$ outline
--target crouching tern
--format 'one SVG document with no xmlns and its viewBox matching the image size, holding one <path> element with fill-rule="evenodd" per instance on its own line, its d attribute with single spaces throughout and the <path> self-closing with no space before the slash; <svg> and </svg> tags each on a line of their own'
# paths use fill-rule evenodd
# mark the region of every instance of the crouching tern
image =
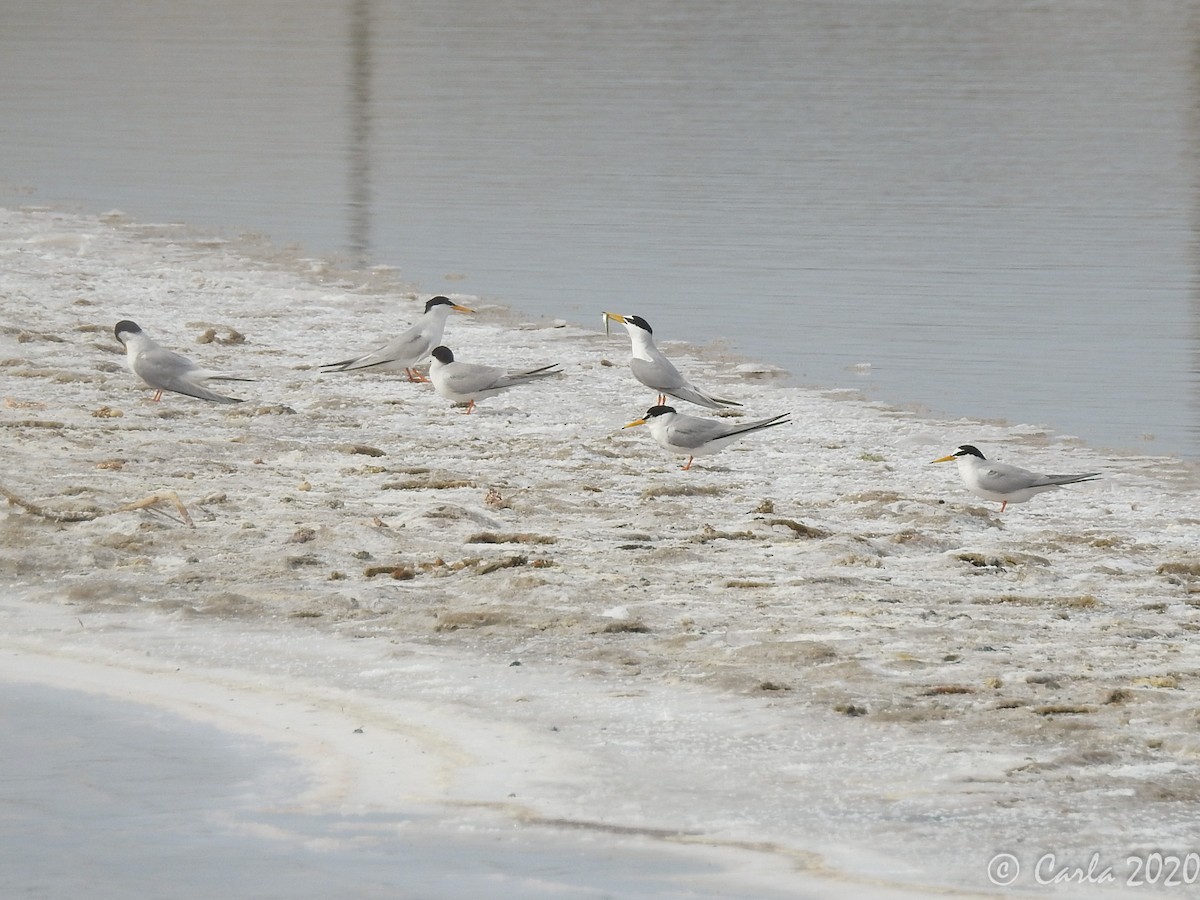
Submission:
<svg viewBox="0 0 1200 900">
<path fill-rule="evenodd" d="M 647 425 L 654 440 L 664 449 L 672 453 L 688 456 L 688 462 L 682 467 L 685 471 L 689 470 L 695 457 L 713 455 L 747 434 L 790 422 L 788 413 L 740 424 L 729 424 L 713 419 L 701 418 L 678 413 L 672 406 L 657 405 L 650 408 L 644 416 L 623 426 L 625 428 Z"/>
<path fill-rule="evenodd" d="M 430 367 L 430 379 L 436 392 L 441 396 L 455 402 L 467 402 L 466 414 L 470 414 L 475 407 L 476 401 L 497 395 L 513 387 L 562 373 L 557 363 L 530 370 L 511 372 L 495 367 L 458 361 L 451 350 L 443 345 L 432 349 L 432 361 Z"/>
<path fill-rule="evenodd" d="M 605 325 L 611 320 L 624 324 L 630 336 L 632 348 L 630 367 L 635 378 L 644 385 L 658 392 L 657 405 L 665 404 L 667 395 L 711 409 L 742 405 L 738 402 L 714 397 L 699 389 L 689 382 L 655 345 L 652 329 L 646 319 L 636 315 L 624 315 L 604 312 Z"/>
<path fill-rule="evenodd" d="M 455 303 L 445 296 L 438 296 L 427 301 L 423 315 L 407 330 L 380 348 L 362 356 L 319 366 L 324 370 L 332 372 L 351 371 L 389 372 L 403 370 L 412 382 L 428 380 L 415 371 L 415 367 L 428 357 L 434 348 L 441 344 L 448 316 L 451 311 L 471 313 L 472 309 Z"/>
<path fill-rule="evenodd" d="M 123 320 L 114 325 L 115 336 L 125 347 L 130 370 L 156 391 L 153 400 L 160 401 L 164 390 L 208 401 L 222 403 L 239 403 L 244 401 L 216 393 L 203 385 L 208 381 L 237 381 L 248 382 L 254 379 L 231 375 L 201 367 L 191 360 L 156 343 L 135 322 Z"/>
<path fill-rule="evenodd" d="M 1040 493 L 1056 489 L 1061 486 L 1093 480 L 1100 477 L 1100 473 L 1090 473 L 1059 475 L 1040 474 L 1012 465 L 987 460 L 979 449 L 972 445 L 960 445 L 956 452 L 932 461 L 936 463 L 955 461 L 962 479 L 968 489 L 980 498 L 1001 503 L 1001 513 L 1009 503 L 1023 503 Z"/>
</svg>

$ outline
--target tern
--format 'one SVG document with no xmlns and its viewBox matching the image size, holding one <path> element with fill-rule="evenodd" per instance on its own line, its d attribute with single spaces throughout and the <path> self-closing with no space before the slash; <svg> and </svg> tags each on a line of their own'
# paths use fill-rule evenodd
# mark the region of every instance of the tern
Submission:
<svg viewBox="0 0 1200 900">
<path fill-rule="evenodd" d="M 626 424 L 624 428 L 647 425 L 654 440 L 664 449 L 675 454 L 688 456 L 688 461 L 683 467 L 684 472 L 689 470 L 695 457 L 712 455 L 749 433 L 790 422 L 790 412 L 742 424 L 727 424 L 718 420 L 701 418 L 678 413 L 672 406 L 657 405 L 650 408 L 643 417 Z"/>
<path fill-rule="evenodd" d="M 1003 513 L 1008 503 L 1023 503 L 1040 493 L 1056 489 L 1060 486 L 1093 480 L 1099 477 L 1100 473 L 1090 473 L 1059 475 L 1040 474 L 1012 465 L 987 460 L 979 449 L 972 445 L 962 445 L 953 453 L 931 462 L 936 463 L 956 461 L 961 478 L 969 490 L 982 499 L 1000 502 Z"/>
<path fill-rule="evenodd" d="M 452 311 L 471 313 L 472 309 L 455 303 L 445 296 L 437 296 L 427 302 L 422 316 L 407 330 L 382 347 L 365 355 L 337 362 L 321 365 L 320 368 L 330 371 L 362 371 L 387 372 L 403 370 L 412 382 L 428 380 L 415 371 L 415 367 L 430 355 L 432 350 L 441 343 L 448 315 Z"/>
<path fill-rule="evenodd" d="M 513 387 L 562 373 L 557 363 L 530 370 L 509 372 L 501 368 L 458 361 L 451 350 L 443 345 L 432 349 L 432 361 L 430 367 L 430 379 L 436 392 L 441 396 L 455 402 L 467 402 L 466 414 L 472 413 L 477 401 L 499 394 Z"/>
<path fill-rule="evenodd" d="M 742 405 L 734 401 L 714 397 L 693 386 L 662 353 L 655 345 L 651 327 L 645 319 L 636 315 L 623 315 L 605 312 L 603 321 L 616 321 L 625 325 L 631 339 L 632 350 L 630 365 L 634 377 L 644 385 L 658 392 L 658 405 L 664 405 L 668 396 L 712 409 Z"/>
<path fill-rule="evenodd" d="M 166 390 L 204 400 L 221 403 L 239 403 L 244 401 L 216 393 L 202 385 L 207 381 L 252 381 L 253 379 L 230 375 L 217 371 L 202 368 L 191 360 L 156 343 L 134 321 L 122 320 L 115 325 L 114 332 L 116 337 L 125 347 L 130 370 L 156 391 L 153 400 L 158 402 Z"/>
</svg>

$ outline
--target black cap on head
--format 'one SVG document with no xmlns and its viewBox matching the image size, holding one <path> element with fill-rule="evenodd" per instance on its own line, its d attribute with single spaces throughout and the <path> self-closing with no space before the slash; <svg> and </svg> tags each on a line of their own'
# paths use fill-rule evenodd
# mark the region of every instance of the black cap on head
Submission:
<svg viewBox="0 0 1200 900">
<path fill-rule="evenodd" d="M 444 364 L 449 363 L 454 361 L 454 356 L 451 350 L 443 345 L 433 349 L 431 355 L 440 362 Z"/>
<path fill-rule="evenodd" d="M 673 407 L 664 405 L 655 405 L 648 410 L 644 417 L 646 419 L 651 419 L 659 416 L 677 412 Z"/>
<path fill-rule="evenodd" d="M 115 325 L 114 332 L 116 338 L 124 344 L 123 334 L 134 334 L 142 332 L 140 328 L 136 323 L 129 320 L 121 320 Z"/>
<path fill-rule="evenodd" d="M 425 308 L 425 312 L 429 312 L 433 308 L 437 306 L 454 306 L 455 304 L 448 298 L 444 296 L 438 296 L 427 301 Z"/>
<path fill-rule="evenodd" d="M 626 323 L 634 325 L 642 329 L 651 334 L 653 333 L 650 325 L 645 319 L 637 315 L 633 315 L 631 316 L 626 316 L 625 319 Z"/>
<path fill-rule="evenodd" d="M 985 458 L 981 451 L 973 445 L 960 445 L 957 451 L 952 455 L 958 457 L 970 455 L 983 459 Z"/>
</svg>

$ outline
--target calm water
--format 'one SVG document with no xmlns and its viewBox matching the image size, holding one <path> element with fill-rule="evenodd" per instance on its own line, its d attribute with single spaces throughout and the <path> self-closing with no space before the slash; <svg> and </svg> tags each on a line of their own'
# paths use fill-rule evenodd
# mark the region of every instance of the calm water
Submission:
<svg viewBox="0 0 1200 900">
<path fill-rule="evenodd" d="M 294 811 L 296 793 L 308 784 L 300 767 L 274 747 L 150 708 L 82 693 L 33 685 L 0 683 L 0 897 L 201 900 L 209 898 L 323 900 L 327 898 L 409 900 L 488 900 L 497 897 L 548 897 L 727 900 L 737 894 L 716 882 L 705 888 L 693 880 L 721 874 L 716 867 L 667 847 L 533 828 L 491 826 L 460 828 L 392 812 L 306 814 Z"/>
<path fill-rule="evenodd" d="M 642 313 L 665 339 L 728 340 L 734 347 L 791 369 L 801 380 L 958 415 L 1044 424 L 1103 445 L 1200 456 L 1200 302 L 1196 295 L 1197 138 L 1200 133 L 1200 2 L 1107 0 L 1011 3 L 956 0 L 769 2 L 746 0 L 500 0 L 471 4 L 432 0 L 183 0 L 163 5 L 134 0 L 5 0 L 0 20 L 0 173 L 11 196 L 270 234 L 278 242 L 395 265 L 424 290 L 474 292 L 535 313 L 599 325 L 601 309 Z"/>
</svg>

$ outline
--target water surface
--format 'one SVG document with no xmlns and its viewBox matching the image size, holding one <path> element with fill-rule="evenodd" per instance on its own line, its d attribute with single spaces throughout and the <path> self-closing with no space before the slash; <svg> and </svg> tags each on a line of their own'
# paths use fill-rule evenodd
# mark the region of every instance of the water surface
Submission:
<svg viewBox="0 0 1200 900">
<path fill-rule="evenodd" d="M 474 292 L 533 313 L 598 324 L 601 309 L 641 313 L 664 339 L 725 340 L 737 350 L 786 367 L 802 380 L 951 414 L 1041 424 L 1102 445 L 1200 455 L 1200 304 L 1194 293 L 1198 8 L 1195 2 L 1101 0 L 1016 4 L 945 0 L 828 2 L 499 0 L 489 4 L 193 0 L 149 7 L 134 0 L 11 1 L 0 15 L 0 172 L 13 196 L 261 233 L 314 252 L 395 265 L 422 290 Z"/>
<path fill-rule="evenodd" d="M 561 834 L 548 829 L 478 827 L 460 831 L 403 811 L 299 813 L 294 800 L 308 785 L 308 773 L 276 746 L 195 723 L 156 709 L 60 688 L 0 682 L 0 758 L 6 760 L 0 782 L 0 894 L 6 897 L 86 897 L 92 900 L 246 898 L 470 898 L 560 896 L 720 900 L 734 895 L 719 888 L 691 887 L 691 879 L 720 874 L 716 867 L 695 859 L 589 835 Z"/>
</svg>

